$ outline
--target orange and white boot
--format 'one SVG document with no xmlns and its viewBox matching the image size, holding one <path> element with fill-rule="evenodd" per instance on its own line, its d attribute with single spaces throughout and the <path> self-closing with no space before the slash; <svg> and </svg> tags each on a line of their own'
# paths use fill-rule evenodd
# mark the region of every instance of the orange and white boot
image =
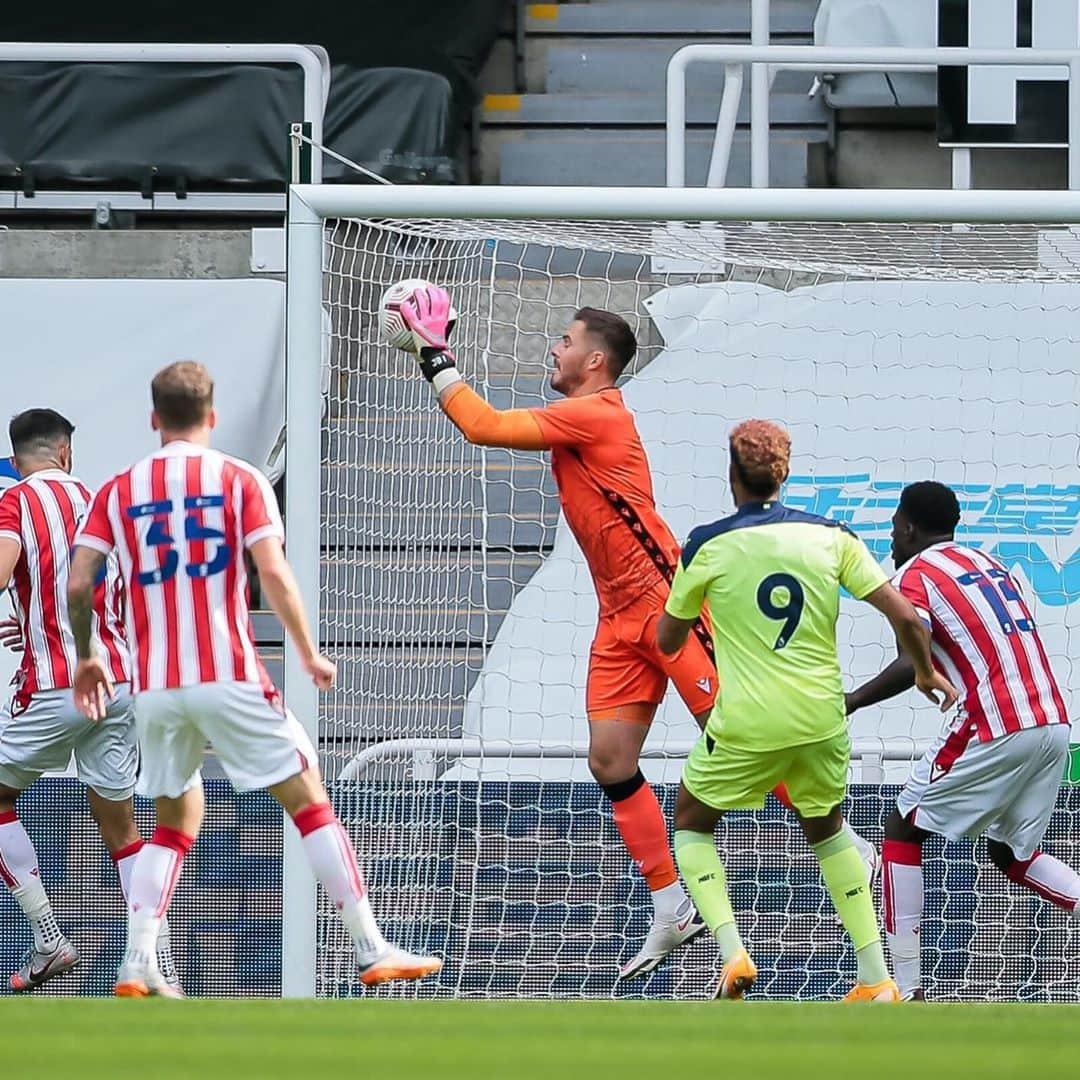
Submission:
<svg viewBox="0 0 1080 1080">
<path fill-rule="evenodd" d="M 740 949 L 724 964 L 714 996 L 714 1000 L 742 1000 L 746 992 L 750 990 L 757 978 L 757 969 L 745 949 Z"/>
<path fill-rule="evenodd" d="M 360 976 L 361 983 L 366 986 L 376 986 L 392 980 L 416 980 L 438 972 L 443 968 L 442 960 L 435 957 L 414 955 L 391 945 L 372 962 L 361 967 Z"/>
<path fill-rule="evenodd" d="M 868 1002 L 899 1003 L 902 999 L 896 983 L 890 978 L 874 984 L 857 983 L 849 993 L 843 998 L 843 1002 Z"/>
</svg>

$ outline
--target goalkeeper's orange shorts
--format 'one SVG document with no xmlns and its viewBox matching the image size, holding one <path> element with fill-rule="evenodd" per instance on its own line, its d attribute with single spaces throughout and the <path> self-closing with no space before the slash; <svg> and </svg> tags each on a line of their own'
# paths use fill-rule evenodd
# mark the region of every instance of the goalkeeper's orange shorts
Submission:
<svg viewBox="0 0 1080 1080">
<path fill-rule="evenodd" d="M 660 704 L 670 680 L 692 715 L 697 715 L 712 709 L 717 693 L 717 674 L 712 658 L 698 634 L 692 631 L 682 649 L 670 656 L 663 654 L 656 644 L 656 626 L 668 597 L 668 585 L 661 584 L 645 593 L 630 605 L 609 616 L 601 616 L 591 648 L 586 689 L 586 709 L 589 714 L 605 713 L 633 703 Z"/>
</svg>

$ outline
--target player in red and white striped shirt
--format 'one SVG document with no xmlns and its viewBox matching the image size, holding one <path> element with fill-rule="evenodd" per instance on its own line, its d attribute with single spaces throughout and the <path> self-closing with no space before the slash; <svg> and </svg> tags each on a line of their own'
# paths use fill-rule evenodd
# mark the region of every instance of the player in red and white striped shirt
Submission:
<svg viewBox="0 0 1080 1080">
<path fill-rule="evenodd" d="M 138 766 L 132 700 L 128 692 L 129 656 L 122 629 L 123 589 L 115 559 L 109 562 L 94 589 L 91 630 L 117 693 L 99 722 L 91 723 L 75 708 L 71 691 L 77 662 L 66 602 L 70 548 L 91 493 L 70 473 L 72 423 L 51 409 L 31 409 L 13 418 L 9 427 L 14 463 L 22 478 L 0 496 L 0 589 L 10 586 L 23 656 L 12 699 L 0 715 L 0 876 L 30 920 L 35 940 L 22 966 L 8 981 L 15 991 L 28 990 L 73 967 L 80 959 L 74 946 L 61 934 L 40 878 L 37 855 L 15 811 L 15 799 L 45 771 L 65 768 L 74 753 L 80 779 L 86 784 L 88 802 L 103 839 L 117 865 L 123 891 L 127 893 L 135 857 L 142 844 L 134 819 L 132 798 Z M 172 985 L 179 987 L 169 950 L 167 923 L 158 940 L 159 963 Z"/>
<path fill-rule="evenodd" d="M 959 708 L 913 771 L 886 823 L 883 859 L 885 923 L 899 988 L 908 999 L 921 999 L 919 933 L 923 907 L 922 844 L 931 832 L 955 839 L 987 835 L 989 857 L 1008 877 L 1080 919 L 1080 875 L 1040 848 L 1057 796 L 1069 755 L 1070 727 L 1064 701 L 1030 610 L 1006 567 L 984 552 L 955 542 L 954 535 L 961 513 L 953 490 L 928 480 L 905 487 L 893 520 L 893 558 L 899 569 L 894 582 L 929 625 L 934 663 L 962 691 Z M 910 663 L 904 656 L 847 697 L 849 713 L 897 694 L 913 685 Z"/>
<path fill-rule="evenodd" d="M 244 551 L 251 552 L 265 594 L 298 651 L 306 671 L 321 690 L 332 686 L 336 668 L 313 643 L 294 576 L 283 554 L 283 525 L 269 484 L 252 466 L 208 448 L 216 418 L 211 377 L 200 364 L 180 361 L 160 371 L 152 382 L 152 425 L 161 435 L 162 448 L 109 481 L 95 496 L 76 540 L 67 596 L 79 663 L 75 678 L 75 700 L 91 719 L 101 714 L 112 685 L 107 665 L 91 648 L 91 600 L 95 576 L 115 549 L 127 591 L 136 719 L 142 762 L 138 791 L 157 800 L 157 829 L 137 860 L 131 889 L 127 948 L 115 991 L 120 996 L 170 995 L 155 964 L 153 942 L 204 814 L 200 766 L 208 741 L 237 790 L 268 789 L 295 821 L 313 870 L 331 898 L 354 942 L 362 983 L 370 986 L 392 979 L 416 979 L 441 969 L 439 959 L 411 955 L 386 943 L 377 927 L 350 841 L 329 804 L 309 735 L 284 705 L 256 655 L 249 624 Z"/>
</svg>

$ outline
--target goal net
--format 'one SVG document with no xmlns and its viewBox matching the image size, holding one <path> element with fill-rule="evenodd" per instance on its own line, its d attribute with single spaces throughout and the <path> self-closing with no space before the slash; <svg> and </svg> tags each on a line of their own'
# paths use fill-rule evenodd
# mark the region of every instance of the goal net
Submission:
<svg viewBox="0 0 1080 1080">
<path fill-rule="evenodd" d="M 498 408 L 538 406 L 549 400 L 550 349 L 581 305 L 618 311 L 638 333 L 640 353 L 620 384 L 649 454 L 658 504 L 677 536 L 733 510 L 726 484 L 726 436 L 736 421 L 756 415 L 784 422 L 794 441 L 787 504 L 848 522 L 889 569 L 889 521 L 903 484 L 932 477 L 955 487 L 963 503 L 962 538 L 998 553 L 1029 591 L 1058 675 L 1075 703 L 1073 664 L 1080 607 L 1077 341 L 1080 336 L 1080 236 L 1065 226 L 570 220 L 382 219 L 324 221 L 324 357 L 330 368 L 323 422 L 320 514 L 290 508 L 290 530 L 318 527 L 322 559 L 321 640 L 339 666 L 340 684 L 321 704 L 320 748 L 336 806 L 359 851 L 375 907 L 387 933 L 408 948 L 444 956 L 442 977 L 382 994 L 495 997 L 706 997 L 718 971 L 714 942 L 701 938 L 644 979 L 620 985 L 617 967 L 639 947 L 651 914 L 647 891 L 620 843 L 605 800 L 587 770 L 584 682 L 597 605 L 582 557 L 562 520 L 546 454 L 473 448 L 442 415 L 412 359 L 378 341 L 377 298 L 390 282 L 420 276 L 448 287 L 460 314 L 453 343 L 464 378 Z M 924 963 L 927 992 L 937 999 L 1072 1000 L 1080 973 L 1080 935 L 1065 916 L 1003 880 L 976 844 L 928 844 Z M 771 800 L 763 813 L 732 813 L 717 831 L 738 920 L 758 965 L 761 997 L 835 998 L 850 986 L 855 962 L 794 819 Z M 940 722 L 933 709 L 909 695 L 854 716 L 849 819 L 876 844 L 899 783 Z M 698 731 L 680 700 L 670 693 L 649 735 L 643 768 L 670 817 L 682 762 Z M 837 630 L 847 685 L 875 674 L 894 654 L 884 620 L 845 597 Z M 316 993 L 331 996 L 358 993 L 349 945 L 323 898 L 317 924 Z M 1074 865 L 1080 858 L 1072 827 L 1080 793 L 1064 785 L 1045 847 Z"/>
</svg>

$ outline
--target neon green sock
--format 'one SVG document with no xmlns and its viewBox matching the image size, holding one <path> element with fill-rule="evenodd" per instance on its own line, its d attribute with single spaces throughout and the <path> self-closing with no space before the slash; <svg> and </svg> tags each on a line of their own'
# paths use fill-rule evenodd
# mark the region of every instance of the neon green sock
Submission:
<svg viewBox="0 0 1080 1080">
<path fill-rule="evenodd" d="M 743 947 L 726 887 L 726 878 L 712 835 L 685 830 L 676 830 L 674 840 L 676 861 L 698 911 L 712 932 L 718 943 L 722 958 L 726 961 Z"/>
<path fill-rule="evenodd" d="M 877 920 L 866 878 L 866 868 L 851 838 L 844 830 L 812 847 L 820 863 L 821 872 L 837 912 L 855 948 L 858 965 L 858 978 L 861 983 L 872 985 L 889 978 L 880 937 Z"/>
</svg>

